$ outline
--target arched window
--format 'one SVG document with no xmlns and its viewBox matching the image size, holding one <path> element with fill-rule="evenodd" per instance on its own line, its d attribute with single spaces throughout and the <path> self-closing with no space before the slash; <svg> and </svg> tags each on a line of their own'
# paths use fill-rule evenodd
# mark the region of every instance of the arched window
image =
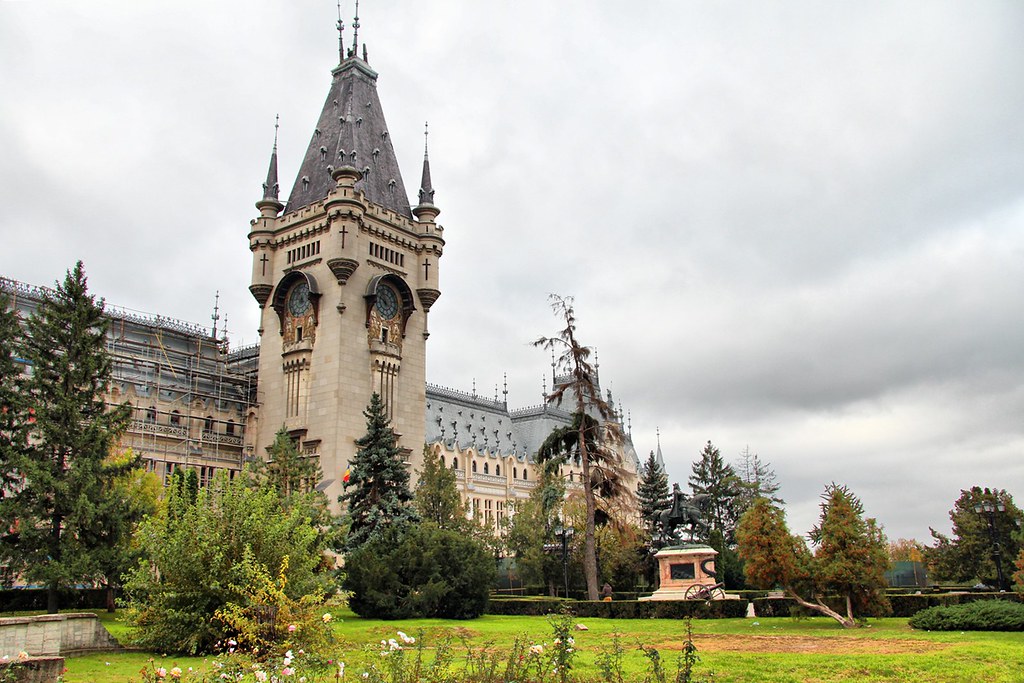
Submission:
<svg viewBox="0 0 1024 683">
<path fill-rule="evenodd" d="M 495 475 L 500 476 L 501 474 L 501 469 L 500 464 L 496 464 L 495 471 Z"/>
<path fill-rule="evenodd" d="M 489 464 L 485 462 L 483 466 L 483 472 L 484 474 L 488 474 L 489 472 Z"/>
<path fill-rule="evenodd" d="M 473 462 L 472 460 L 472 464 L 471 468 L 473 473 L 476 473 L 477 471 L 477 463 L 475 460 Z"/>
<path fill-rule="evenodd" d="M 519 478 L 518 477 L 518 472 L 517 468 L 514 467 L 513 472 L 513 479 Z"/>
<path fill-rule="evenodd" d="M 458 461 L 457 457 L 453 456 L 452 462 L 451 466 L 453 470 L 458 469 Z"/>
<path fill-rule="evenodd" d="M 170 425 L 175 426 L 180 426 L 181 422 L 181 415 L 179 411 L 175 410 L 170 414 Z"/>
<path fill-rule="evenodd" d="M 528 473 L 526 468 L 524 468 L 523 475 L 523 479 L 525 482 L 528 478 Z"/>
<path fill-rule="evenodd" d="M 155 407 L 151 407 L 147 408 L 146 413 L 145 420 L 146 422 L 155 423 L 157 418 L 157 412 Z"/>
</svg>

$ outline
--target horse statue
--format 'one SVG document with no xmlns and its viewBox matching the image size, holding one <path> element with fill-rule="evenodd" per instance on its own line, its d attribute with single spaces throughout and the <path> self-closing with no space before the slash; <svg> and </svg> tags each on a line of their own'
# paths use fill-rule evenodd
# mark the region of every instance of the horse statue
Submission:
<svg viewBox="0 0 1024 683">
<path fill-rule="evenodd" d="M 706 494 L 697 494 L 691 497 L 687 497 L 676 482 L 673 486 L 672 508 L 660 510 L 657 515 L 657 526 L 660 531 L 658 540 L 662 546 L 680 542 L 676 528 L 689 525 L 689 541 L 693 542 L 696 530 L 707 526 L 702 519 L 702 511 L 710 497 Z"/>
</svg>

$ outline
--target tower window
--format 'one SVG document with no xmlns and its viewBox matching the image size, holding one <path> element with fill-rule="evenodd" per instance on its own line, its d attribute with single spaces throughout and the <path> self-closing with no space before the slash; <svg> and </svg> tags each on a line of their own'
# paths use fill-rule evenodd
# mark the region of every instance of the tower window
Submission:
<svg viewBox="0 0 1024 683">
<path fill-rule="evenodd" d="M 146 409 L 145 421 L 151 423 L 155 423 L 157 418 L 157 412 L 155 407 L 150 407 Z"/>
<path fill-rule="evenodd" d="M 495 475 L 500 476 L 501 474 L 501 469 L 500 464 L 496 464 L 495 471 Z"/>
<path fill-rule="evenodd" d="M 458 469 L 458 461 L 457 457 L 453 456 L 452 462 L 451 466 L 453 470 Z"/>
<path fill-rule="evenodd" d="M 483 472 L 484 474 L 488 474 L 489 472 L 489 464 L 485 462 L 483 466 Z"/>
<path fill-rule="evenodd" d="M 477 463 L 475 460 L 473 462 L 472 460 L 472 464 L 471 468 L 473 473 L 476 473 L 477 471 Z"/>
<path fill-rule="evenodd" d="M 301 326 L 297 326 L 296 329 L 296 342 L 301 342 L 303 338 L 303 329 Z"/>
<path fill-rule="evenodd" d="M 175 410 L 170 415 L 170 424 L 173 426 L 180 426 L 181 422 L 181 416 L 179 411 Z"/>
<path fill-rule="evenodd" d="M 518 472 L 517 468 L 514 468 L 513 473 L 513 479 L 519 478 L 518 477 Z"/>
</svg>

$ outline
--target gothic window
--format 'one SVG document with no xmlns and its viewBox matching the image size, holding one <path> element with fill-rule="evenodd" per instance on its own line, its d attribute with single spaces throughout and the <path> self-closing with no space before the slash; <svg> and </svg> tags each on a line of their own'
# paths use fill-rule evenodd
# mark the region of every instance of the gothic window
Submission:
<svg viewBox="0 0 1024 683">
<path fill-rule="evenodd" d="M 526 481 L 528 478 L 528 473 L 526 468 L 524 468 L 523 475 L 523 481 Z"/>
<path fill-rule="evenodd" d="M 452 460 L 452 464 L 451 466 L 453 470 L 458 469 L 458 461 L 457 457 L 453 456 Z"/>
<path fill-rule="evenodd" d="M 181 426 L 181 416 L 179 411 L 175 410 L 170 414 L 169 420 L 171 426 Z"/>
<path fill-rule="evenodd" d="M 477 463 L 474 459 L 472 462 L 471 468 L 473 473 L 476 473 L 477 471 Z"/>
<path fill-rule="evenodd" d="M 483 472 L 484 474 L 488 474 L 489 472 L 489 464 L 485 462 L 483 466 Z"/>
<path fill-rule="evenodd" d="M 151 423 L 155 423 L 157 419 L 157 413 L 156 408 L 152 406 L 146 409 L 145 421 Z"/>
<path fill-rule="evenodd" d="M 501 469 L 500 464 L 496 464 L 495 471 L 495 475 L 500 476 L 501 474 Z"/>
</svg>

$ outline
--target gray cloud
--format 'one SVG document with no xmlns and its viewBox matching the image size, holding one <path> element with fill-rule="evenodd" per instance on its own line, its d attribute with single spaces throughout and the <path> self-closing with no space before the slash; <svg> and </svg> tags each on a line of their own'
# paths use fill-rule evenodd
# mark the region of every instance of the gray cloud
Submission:
<svg viewBox="0 0 1024 683">
<path fill-rule="evenodd" d="M 430 119 L 432 171 L 448 242 L 441 272 L 443 295 L 431 313 L 428 380 L 489 395 L 507 372 L 511 404 L 537 403 L 550 360 L 528 342 L 559 327 L 546 305 L 548 292 L 576 295 L 582 339 L 598 347 L 603 380 L 631 412 L 638 451 L 652 449 L 657 426 L 672 477 L 683 482 L 704 441 L 711 439 L 731 458 L 748 445 L 776 466 L 795 530 L 811 527 L 820 490 L 831 480 L 849 483 L 894 536 L 926 537 L 928 526 L 942 527 L 960 488 L 978 484 L 1024 491 L 1019 295 L 1024 281 L 1024 57 L 1018 35 L 1024 11 L 1017 3 L 908 2 L 843 5 L 812 3 L 645 3 L 626 12 L 621 2 L 433 3 L 402 7 L 363 3 L 362 29 L 408 189 L 417 183 L 424 120 Z M 321 107 L 336 56 L 332 6 L 302 7 L 264 2 L 156 2 L 131 5 L 108 3 L 0 3 L 0 194 L 5 204 L 0 274 L 36 284 L 52 283 L 78 258 L 84 258 L 93 290 L 115 304 L 206 323 L 217 289 L 236 344 L 257 342 L 255 305 L 248 293 L 248 232 L 279 114 L 282 186 L 289 187 Z"/>
</svg>

